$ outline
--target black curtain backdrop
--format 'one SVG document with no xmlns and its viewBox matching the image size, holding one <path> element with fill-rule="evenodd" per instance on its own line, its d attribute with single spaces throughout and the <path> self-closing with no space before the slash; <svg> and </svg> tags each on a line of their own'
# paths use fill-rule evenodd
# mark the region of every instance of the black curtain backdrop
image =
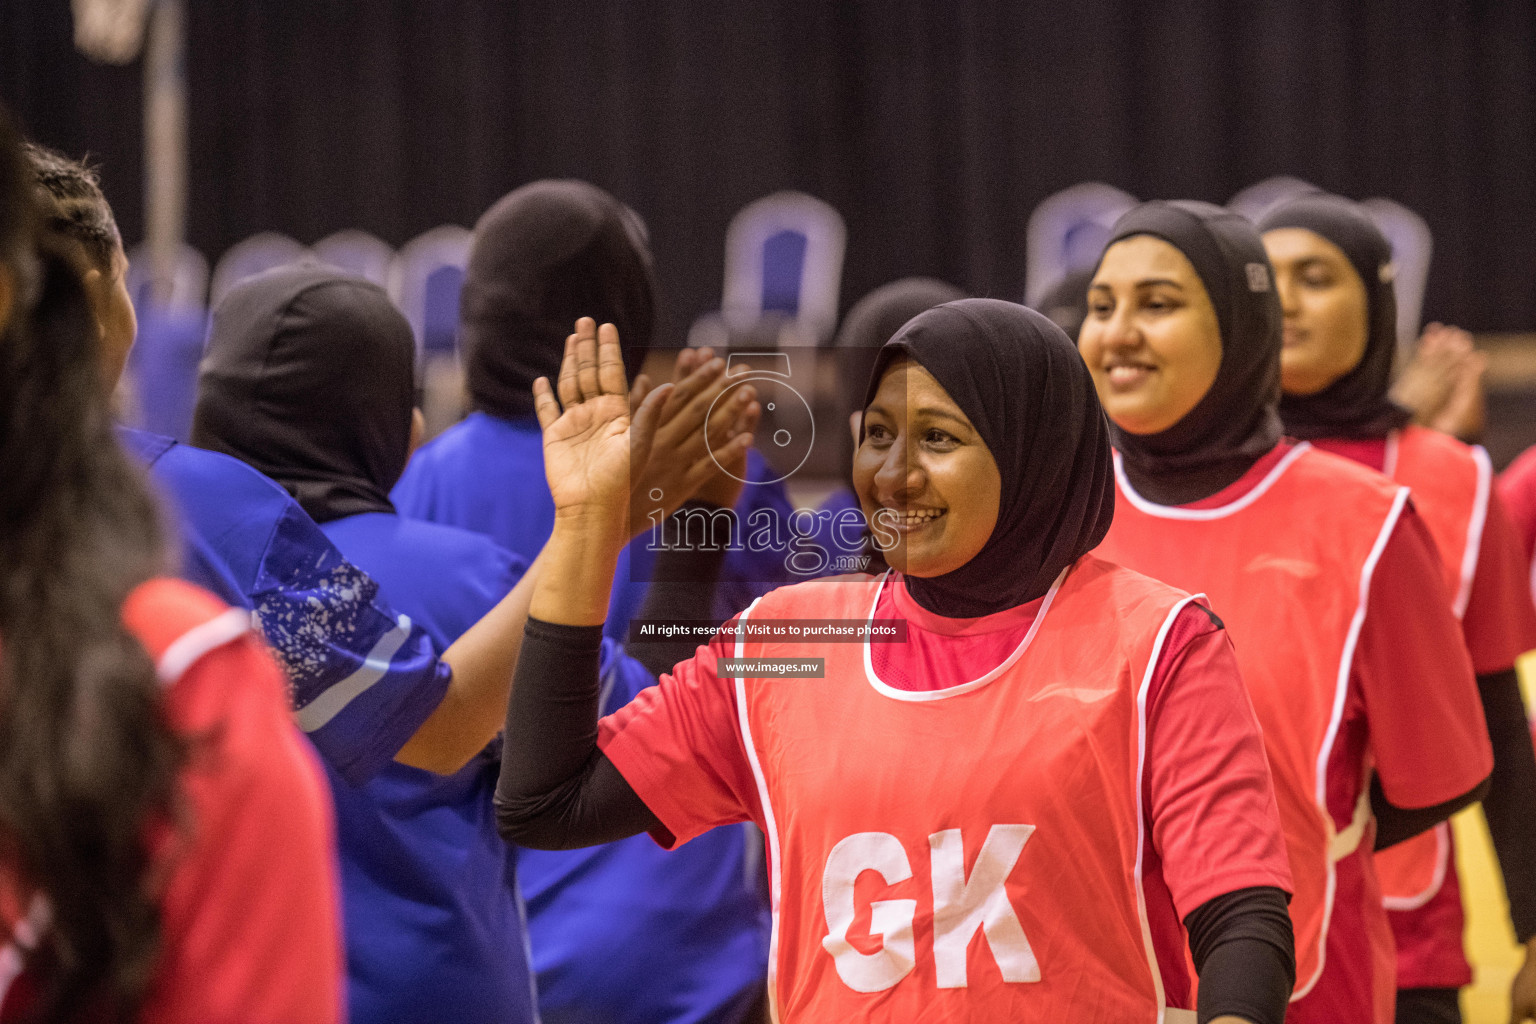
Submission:
<svg viewBox="0 0 1536 1024">
<path fill-rule="evenodd" d="M 693 316 L 719 305 L 726 222 L 744 204 L 778 188 L 799 188 L 832 202 L 849 222 L 843 308 L 874 286 L 903 274 L 935 274 L 978 293 L 1017 299 L 1023 292 L 1026 219 L 1040 198 L 1082 180 L 1101 179 L 1144 197 L 1191 197 L 1223 202 L 1236 190 L 1273 173 L 1292 173 L 1349 196 L 1386 195 L 1422 213 L 1434 228 L 1436 249 L 1425 314 L 1479 330 L 1536 329 L 1536 4 L 1455 0 L 1310 0 L 1262 5 L 1244 2 L 827 0 L 678 0 L 674 3 L 460 0 L 189 0 L 188 49 L 191 131 L 190 240 L 214 259 L 229 244 L 267 227 L 310 242 L 342 226 L 365 227 L 396 245 L 439 222 L 472 225 L 481 211 L 510 188 L 542 176 L 580 176 L 611 190 L 646 216 L 657 253 L 666 340 L 678 340 Z M 140 67 L 98 68 L 73 51 L 67 0 L 0 0 L 0 97 L 42 142 L 98 157 L 127 239 L 142 233 Z"/>
</svg>

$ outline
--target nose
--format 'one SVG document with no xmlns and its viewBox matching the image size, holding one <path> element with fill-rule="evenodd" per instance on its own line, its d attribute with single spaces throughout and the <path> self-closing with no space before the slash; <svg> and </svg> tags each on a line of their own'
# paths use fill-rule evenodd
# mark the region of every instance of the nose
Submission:
<svg viewBox="0 0 1536 1024">
<path fill-rule="evenodd" d="M 1133 304 L 1128 302 L 1118 302 L 1107 321 L 1103 322 L 1103 343 L 1107 348 L 1122 349 L 1134 348 L 1142 345 L 1143 339 L 1133 313 Z"/>
<path fill-rule="evenodd" d="M 925 484 L 925 476 L 919 463 L 911 457 L 903 436 L 896 444 L 892 444 L 887 450 L 874 479 L 877 496 L 882 503 L 901 503 L 921 492 Z"/>
<path fill-rule="evenodd" d="M 1299 297 L 1294 274 L 1277 268 L 1274 278 L 1277 295 L 1284 317 L 1292 318 L 1298 315 L 1300 311 L 1298 299 Z"/>
</svg>

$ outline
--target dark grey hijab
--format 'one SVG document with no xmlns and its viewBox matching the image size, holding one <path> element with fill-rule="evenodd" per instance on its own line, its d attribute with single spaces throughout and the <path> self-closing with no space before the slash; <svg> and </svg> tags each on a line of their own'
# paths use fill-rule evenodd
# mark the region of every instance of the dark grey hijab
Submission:
<svg viewBox="0 0 1536 1024">
<path fill-rule="evenodd" d="M 234 287 L 214 310 L 206 352 L 200 371 L 191 442 L 239 458 L 282 485 L 317 523 L 366 512 L 394 512 L 388 495 L 408 460 L 414 392 L 415 345 L 410 326 L 381 288 L 328 266 L 312 264 L 279 268 L 253 277 Z"/>
<path fill-rule="evenodd" d="M 513 191 L 494 204 L 477 222 L 460 305 L 460 341 L 466 356 L 467 383 L 474 407 L 504 418 L 533 416 L 532 383 L 539 377 L 557 378 L 565 341 L 578 317 L 586 316 L 618 326 L 628 376 L 634 378 L 651 343 L 655 304 L 652 264 L 643 224 L 635 213 L 604 190 L 579 180 L 540 180 Z"/>
<path fill-rule="evenodd" d="M 1194 408 L 1173 426 L 1157 434 L 1136 435 L 1110 425 L 1127 475 L 1138 492 L 1160 504 L 1184 504 L 1210 496 L 1235 481 L 1278 442 L 1282 431 L 1277 409 L 1280 393 L 1281 313 L 1266 252 L 1254 226 L 1238 214 L 1208 203 L 1188 201 L 1151 201 L 1133 208 L 1117 221 L 1105 249 L 1124 239 L 1143 234 L 1157 237 L 1179 249 L 1192 264 L 1213 304 L 1221 336 L 1222 358 L 1214 383 Z"/>
<path fill-rule="evenodd" d="M 1360 363 L 1315 395 L 1282 395 L 1278 409 L 1287 434 L 1303 439 L 1338 438 L 1379 439 L 1410 422 L 1411 412 L 1392 401 L 1389 394 L 1396 343 L 1396 309 L 1389 241 L 1364 212 L 1348 199 L 1319 192 L 1290 200 L 1266 214 L 1258 226 L 1262 232 L 1283 228 L 1302 228 L 1318 235 L 1340 248 L 1363 284 L 1367 301 L 1367 341 Z"/>
</svg>

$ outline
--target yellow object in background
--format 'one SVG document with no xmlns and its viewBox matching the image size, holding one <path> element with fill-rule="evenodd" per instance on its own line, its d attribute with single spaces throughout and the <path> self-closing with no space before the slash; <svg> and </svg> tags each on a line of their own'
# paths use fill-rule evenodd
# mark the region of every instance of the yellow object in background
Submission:
<svg viewBox="0 0 1536 1024">
<path fill-rule="evenodd" d="M 1462 991 L 1461 1002 L 1464 1024 L 1509 1024 L 1509 987 L 1525 956 L 1514 938 L 1501 876 L 1481 808 L 1475 806 L 1453 817 L 1458 867 L 1466 918 L 1465 949 L 1474 971 L 1474 983 Z M 1517 666 L 1528 709 L 1536 704 L 1536 651 L 1522 657 Z"/>
</svg>

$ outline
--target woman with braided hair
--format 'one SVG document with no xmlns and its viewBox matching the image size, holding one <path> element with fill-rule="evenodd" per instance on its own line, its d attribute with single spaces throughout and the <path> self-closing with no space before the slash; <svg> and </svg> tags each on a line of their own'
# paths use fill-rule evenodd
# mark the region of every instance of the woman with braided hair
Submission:
<svg viewBox="0 0 1536 1024">
<path fill-rule="evenodd" d="M 9 121 L 0 112 L 0 411 L 0 761 L 0 1021 L 80 1022 L 106 1020 L 331 1024 L 342 1016 L 341 963 L 329 806 L 318 768 L 290 722 L 280 673 L 249 631 L 249 616 L 188 585 L 159 577 L 167 561 L 154 501 L 143 478 L 113 437 L 102 378 L 101 338 L 76 253 L 48 248 L 53 239 L 39 233 L 30 169 Z"/>
</svg>

